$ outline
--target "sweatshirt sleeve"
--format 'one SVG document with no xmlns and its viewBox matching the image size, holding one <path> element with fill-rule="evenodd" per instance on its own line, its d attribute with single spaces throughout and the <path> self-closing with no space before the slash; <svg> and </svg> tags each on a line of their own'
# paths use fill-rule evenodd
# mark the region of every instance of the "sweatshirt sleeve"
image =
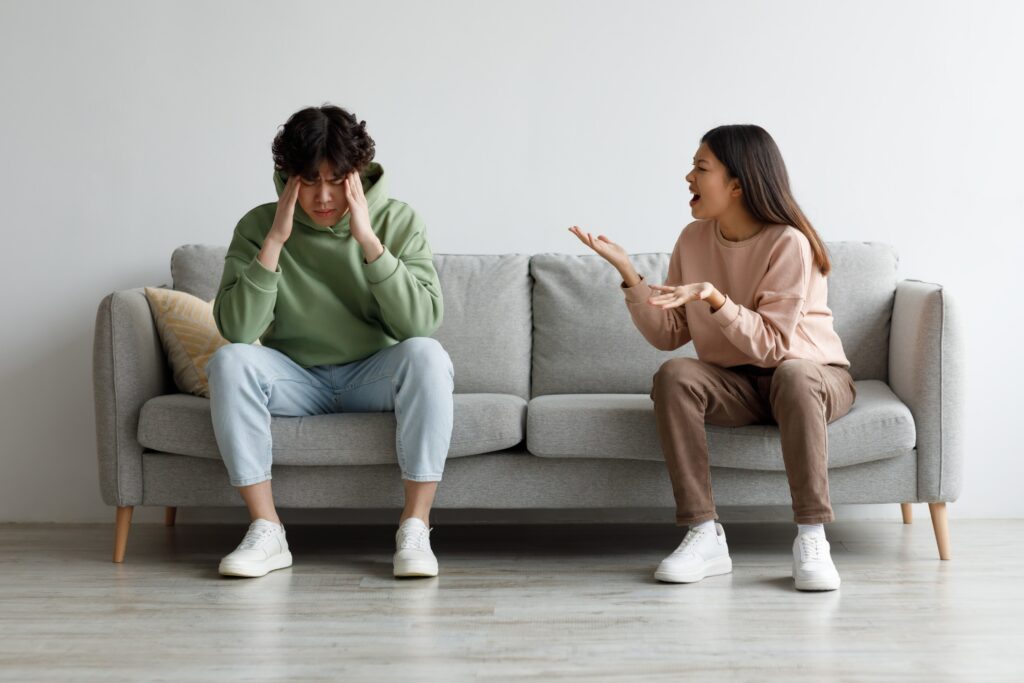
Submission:
<svg viewBox="0 0 1024 683">
<path fill-rule="evenodd" d="M 809 243 L 805 237 L 794 230 L 794 234 L 779 241 L 755 297 L 755 311 L 737 304 L 726 294 L 725 304 L 710 316 L 719 323 L 725 336 L 738 350 L 758 362 L 776 365 L 786 359 L 798 324 L 803 314 L 813 260 Z"/>
<path fill-rule="evenodd" d="M 214 320 L 222 336 L 232 343 L 252 343 L 262 335 L 273 320 L 279 282 L 281 277 L 280 267 L 272 272 L 260 263 L 257 257 L 261 247 L 253 237 L 247 235 L 241 222 L 236 229 L 225 260 L 223 275 L 213 308 Z"/>
<path fill-rule="evenodd" d="M 647 281 L 641 276 L 641 281 L 632 287 L 622 287 L 629 312 L 635 325 L 644 337 L 657 349 L 669 351 L 677 349 L 690 341 L 691 336 L 686 317 L 685 306 L 664 310 L 646 302 L 652 293 Z M 679 243 L 677 242 L 670 259 L 667 284 L 682 284 L 681 257 Z"/>
<path fill-rule="evenodd" d="M 439 279 L 434 265 L 432 253 L 426 238 L 424 226 L 419 218 L 413 214 L 411 229 L 406 238 L 394 245 L 395 253 L 385 244 L 383 253 L 374 261 L 363 265 L 370 291 L 379 305 L 383 322 L 395 339 L 404 340 L 412 337 L 429 336 L 440 326 L 443 316 L 443 302 Z"/>
</svg>

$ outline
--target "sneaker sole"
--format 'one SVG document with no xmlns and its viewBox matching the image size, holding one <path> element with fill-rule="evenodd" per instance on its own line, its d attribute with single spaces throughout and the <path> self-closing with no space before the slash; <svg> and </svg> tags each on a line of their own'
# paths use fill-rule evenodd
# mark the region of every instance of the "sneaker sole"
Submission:
<svg viewBox="0 0 1024 683">
<path fill-rule="evenodd" d="M 438 575 L 438 567 L 436 563 L 413 562 L 404 562 L 394 564 L 393 573 L 395 577 L 434 577 Z"/>
<path fill-rule="evenodd" d="M 705 563 L 700 571 L 691 573 L 687 573 L 664 571 L 659 570 L 655 572 L 655 578 L 660 581 L 670 583 L 694 583 L 708 577 L 731 573 L 732 569 L 731 557 L 727 556 L 723 558 L 717 558 Z"/>
<path fill-rule="evenodd" d="M 218 570 L 221 575 L 238 577 L 255 578 L 264 576 L 271 571 L 286 568 L 292 566 L 292 556 L 289 552 L 276 555 L 261 563 L 231 563 L 221 562 Z"/>
<path fill-rule="evenodd" d="M 795 586 L 798 591 L 813 592 L 820 592 L 837 590 L 840 586 L 841 580 L 837 578 L 834 581 L 829 579 L 798 579 L 794 576 Z"/>
</svg>

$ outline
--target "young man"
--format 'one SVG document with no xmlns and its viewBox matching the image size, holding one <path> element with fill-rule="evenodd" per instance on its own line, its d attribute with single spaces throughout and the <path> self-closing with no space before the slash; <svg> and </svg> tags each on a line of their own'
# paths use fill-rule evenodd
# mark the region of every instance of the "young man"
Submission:
<svg viewBox="0 0 1024 683">
<path fill-rule="evenodd" d="M 235 229 L 213 311 L 218 328 L 230 343 L 219 349 L 207 366 L 216 439 L 231 480 L 248 507 L 252 523 L 238 548 L 221 560 L 219 571 L 223 575 L 256 577 L 292 564 L 284 529 L 274 506 L 271 485 L 271 416 L 301 416 L 343 412 L 395 411 L 398 425 L 397 454 L 407 499 L 396 534 L 395 576 L 436 576 L 438 569 L 429 541 L 429 513 L 449 448 L 453 415 L 453 369 L 446 351 L 430 336 L 441 323 L 443 309 L 441 291 L 422 221 L 408 205 L 388 197 L 383 168 L 372 161 L 375 147 L 362 122 L 340 107 L 325 106 L 300 110 L 289 119 L 272 144 L 279 202 L 261 205 L 245 215 Z"/>
</svg>

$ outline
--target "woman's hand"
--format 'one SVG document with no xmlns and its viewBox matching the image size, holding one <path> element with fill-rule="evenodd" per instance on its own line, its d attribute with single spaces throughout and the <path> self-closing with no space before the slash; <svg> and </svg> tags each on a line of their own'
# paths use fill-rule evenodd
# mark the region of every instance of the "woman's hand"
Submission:
<svg viewBox="0 0 1024 683">
<path fill-rule="evenodd" d="M 590 232 L 584 232 L 577 226 L 572 226 L 569 230 L 586 245 L 616 268 L 622 277 L 627 287 L 634 285 L 641 280 L 632 265 L 628 254 L 624 248 L 613 242 L 603 235 L 595 237 Z"/>
<path fill-rule="evenodd" d="M 344 189 L 350 212 L 350 231 L 353 238 L 359 243 L 363 250 L 365 259 L 369 263 L 375 261 L 383 252 L 383 247 L 379 239 L 373 231 L 370 221 L 367 202 L 358 170 L 353 170 L 346 177 L 344 181 Z"/>
<path fill-rule="evenodd" d="M 647 300 L 651 305 L 658 306 L 663 309 L 676 308 L 692 301 L 701 300 L 709 300 L 713 308 L 721 307 L 721 302 L 716 307 L 713 302 L 722 296 L 710 282 L 702 282 L 685 285 L 677 286 L 658 285 L 650 284 L 650 289 L 661 293 L 651 297 Z"/>
</svg>

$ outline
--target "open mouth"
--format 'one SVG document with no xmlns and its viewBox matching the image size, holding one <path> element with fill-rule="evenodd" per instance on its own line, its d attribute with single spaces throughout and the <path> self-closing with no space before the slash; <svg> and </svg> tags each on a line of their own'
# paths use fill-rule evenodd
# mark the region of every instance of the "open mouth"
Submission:
<svg viewBox="0 0 1024 683">
<path fill-rule="evenodd" d="M 700 199 L 700 195 L 696 193 L 694 193 L 689 203 L 692 206 L 696 204 Z"/>
</svg>

